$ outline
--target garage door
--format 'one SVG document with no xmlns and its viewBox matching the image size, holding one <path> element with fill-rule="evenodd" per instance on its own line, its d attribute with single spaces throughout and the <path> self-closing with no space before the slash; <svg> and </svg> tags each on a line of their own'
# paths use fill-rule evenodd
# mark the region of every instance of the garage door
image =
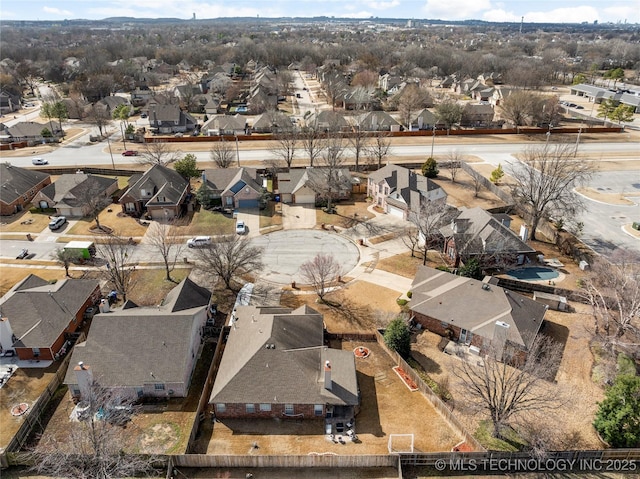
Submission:
<svg viewBox="0 0 640 479">
<path fill-rule="evenodd" d="M 315 202 L 315 194 L 296 194 L 295 197 L 295 201 L 294 199 L 295 204 L 314 204 Z"/>
<path fill-rule="evenodd" d="M 239 200 L 238 205 L 239 208 L 257 208 L 258 206 L 258 199 L 246 199 L 244 200 Z"/>
<path fill-rule="evenodd" d="M 391 205 L 387 205 L 387 213 L 395 217 L 404 218 L 404 211 L 401 209 Z"/>
</svg>

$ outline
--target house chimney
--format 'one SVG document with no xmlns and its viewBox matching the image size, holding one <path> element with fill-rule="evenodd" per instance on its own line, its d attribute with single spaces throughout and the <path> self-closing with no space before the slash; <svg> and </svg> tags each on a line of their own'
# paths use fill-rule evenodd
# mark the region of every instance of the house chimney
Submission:
<svg viewBox="0 0 640 479">
<path fill-rule="evenodd" d="M 504 322 L 500 321 L 496 321 L 493 336 L 492 345 L 496 359 L 501 360 L 503 359 L 504 352 L 504 348 L 506 343 L 508 332 L 510 325 Z"/>
<path fill-rule="evenodd" d="M 80 390 L 81 398 L 84 398 L 89 396 L 91 388 L 93 381 L 93 375 L 91 370 L 89 366 L 85 365 L 81 360 L 74 369 L 76 377 L 77 382 Z"/>
<path fill-rule="evenodd" d="M 331 366 L 331 364 L 329 360 L 328 359 L 325 363 L 324 370 L 324 385 L 325 389 L 330 390 L 332 390 Z"/>
<path fill-rule="evenodd" d="M 4 352 L 13 349 L 14 338 L 14 334 L 11 327 L 8 317 L 0 317 L 0 346 Z"/>
</svg>

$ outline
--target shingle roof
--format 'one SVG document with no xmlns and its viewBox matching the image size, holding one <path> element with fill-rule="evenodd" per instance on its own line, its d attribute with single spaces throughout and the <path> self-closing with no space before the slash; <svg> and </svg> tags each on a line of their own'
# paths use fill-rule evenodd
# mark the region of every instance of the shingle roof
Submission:
<svg viewBox="0 0 640 479">
<path fill-rule="evenodd" d="M 546 312 L 546 306 L 526 297 L 493 285 L 489 285 L 477 280 L 459 276 L 424 266 L 420 266 L 411 287 L 412 295 L 409 307 L 413 311 L 435 319 L 467 330 L 488 339 L 493 339 L 496 321 L 502 321 L 510 325 L 507 339 L 515 344 L 528 348 L 538 332 Z"/>
<path fill-rule="evenodd" d="M 377 184 L 385 180 L 390 188 L 390 192 L 386 199 L 388 203 L 404 209 L 414 209 L 420 207 L 420 195 L 427 196 L 429 192 L 440 189 L 440 186 L 431 180 L 404 167 L 392 164 L 389 164 L 384 167 L 370 174 L 369 177 Z"/>
<path fill-rule="evenodd" d="M 492 215 L 479 207 L 463 210 L 451 224 L 440 229 L 444 237 L 454 237 L 457 247 L 461 252 L 463 245 L 465 254 L 517 253 L 521 254 L 534 253 L 535 249 L 525 243 L 512 231 L 499 221 Z"/>
<path fill-rule="evenodd" d="M 161 165 L 154 165 L 141 176 L 132 177 L 129 187 L 121 198 L 131 197 L 137 200 L 148 200 L 146 202 L 161 203 L 160 196 L 166 198 L 165 203 L 175 204 L 180 201 L 189 183 L 176 171 Z M 143 198 L 140 193 L 142 189 L 148 190 L 153 192 L 152 196 L 146 196 Z"/>
<path fill-rule="evenodd" d="M 221 195 L 228 191 L 232 188 L 240 181 L 256 191 L 261 191 L 262 187 L 258 180 L 259 176 L 256 168 L 226 168 L 208 169 L 203 172 L 208 186 L 217 194 Z"/>
<path fill-rule="evenodd" d="M 356 405 L 358 401 L 357 384 L 354 355 L 350 352 L 326 348 L 323 343 L 323 318 L 319 313 L 307 306 L 294 310 L 241 306 L 236 309 L 237 319 L 231 329 L 214 386 L 210 398 L 210 403 L 270 403 Z M 324 387 L 324 365 L 326 360 L 331 361 L 333 389 L 329 390 Z"/>
<path fill-rule="evenodd" d="M 1 182 L 0 191 L 0 201 L 9 205 L 50 176 L 48 174 L 13 166 L 8 163 L 0 163 L 0 178 Z"/>
<path fill-rule="evenodd" d="M 56 134 L 61 130 L 56 123 L 52 121 L 45 124 L 34 122 L 20 122 L 8 128 L 10 136 L 16 138 L 27 138 L 29 137 L 38 138 L 42 136 L 42 132 L 45 128 L 51 131 L 51 133 Z"/>
<path fill-rule="evenodd" d="M 74 174 L 63 174 L 53 183 L 47 186 L 41 190 L 43 195 L 57 203 L 63 203 L 69 206 L 82 206 L 88 193 L 97 196 L 102 194 L 111 186 L 115 183 L 117 183 L 117 179 L 98 176 L 80 173 Z"/>
<path fill-rule="evenodd" d="M 46 348 L 51 347 L 53 343 L 76 316 L 79 311 L 98 285 L 97 280 L 77 279 L 64 279 L 52 284 L 36 276 L 30 275 L 21 283 L 11 290 L 1 299 L 0 308 L 2 316 L 8 318 L 13 332 L 18 339 L 14 346 L 31 348 L 35 347 Z"/>
<path fill-rule="evenodd" d="M 96 380 L 104 387 L 122 386 L 141 387 L 145 384 L 160 383 L 184 383 L 191 357 L 190 349 L 195 324 L 207 304 L 210 292 L 194 283 L 187 278 L 171 291 L 164 304 L 158 307 L 136 307 L 130 304 L 128 308 L 95 315 L 86 342 L 74 348 L 71 364 L 76 364 L 80 361 L 91 366 Z M 72 367 L 68 369 L 64 384 L 78 384 Z M 192 308 L 188 308 L 190 300 Z"/>
</svg>

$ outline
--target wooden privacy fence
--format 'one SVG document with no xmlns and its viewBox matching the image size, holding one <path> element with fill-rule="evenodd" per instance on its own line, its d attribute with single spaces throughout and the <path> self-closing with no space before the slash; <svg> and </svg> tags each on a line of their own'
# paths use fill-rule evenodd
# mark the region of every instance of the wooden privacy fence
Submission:
<svg viewBox="0 0 640 479">
<path fill-rule="evenodd" d="M 398 467 L 398 455 L 335 455 L 331 454 L 321 455 L 262 456 L 258 455 L 217 455 L 192 454 L 188 455 L 175 455 L 170 458 L 174 467 L 207 467 L 230 468 L 248 467 L 255 468 L 348 468 L 381 467 Z"/>
<path fill-rule="evenodd" d="M 477 450 L 484 451 L 484 448 L 466 429 L 449 408 L 431 389 L 404 359 L 396 352 L 389 349 L 386 345 L 383 337 L 380 331 L 376 331 L 376 339 L 381 348 L 387 352 L 387 353 L 396 363 L 415 383 L 418 387 L 419 391 L 431 402 L 434 407 L 448 422 L 464 439 L 467 443 Z"/>
</svg>

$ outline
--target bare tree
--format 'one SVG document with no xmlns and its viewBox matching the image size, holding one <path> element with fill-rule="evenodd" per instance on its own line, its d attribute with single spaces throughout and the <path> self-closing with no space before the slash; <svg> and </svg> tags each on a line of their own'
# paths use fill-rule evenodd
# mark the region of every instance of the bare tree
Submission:
<svg viewBox="0 0 640 479">
<path fill-rule="evenodd" d="M 391 143 L 390 134 L 387 132 L 380 131 L 377 132 L 368 146 L 366 151 L 368 156 L 377 164 L 377 168 L 381 169 L 383 160 L 388 156 L 391 155 Z"/>
<path fill-rule="evenodd" d="M 230 143 L 221 138 L 220 141 L 213 142 L 210 151 L 210 158 L 218 168 L 228 168 L 232 166 L 236 160 L 236 153 Z"/>
<path fill-rule="evenodd" d="M 588 180 L 593 172 L 591 163 L 575 157 L 575 147 L 571 144 L 558 144 L 553 146 L 546 145 L 529 147 L 524 152 L 520 164 L 511 164 L 510 173 L 514 181 L 511 188 L 511 192 L 516 202 L 527 207 L 528 212 L 531 216 L 531 238 L 536 239 L 536 232 L 541 220 L 552 215 L 561 216 L 569 215 L 574 216 L 583 208 L 578 196 L 574 191 L 574 187 Z"/>
<path fill-rule="evenodd" d="M 592 307 L 596 335 L 603 336 L 606 346 L 617 346 L 625 348 L 637 348 L 637 343 L 640 335 L 640 259 L 637 254 L 624 250 L 617 250 L 607 258 L 602 257 L 596 258 L 586 279 L 582 281 L 580 293 Z"/>
<path fill-rule="evenodd" d="M 402 122 L 405 127 L 410 130 L 412 118 L 415 113 L 431 104 L 432 100 L 427 90 L 420 87 L 418 84 L 413 83 L 407 85 L 398 93 L 397 108 Z"/>
<path fill-rule="evenodd" d="M 534 117 L 534 113 L 536 101 L 536 96 L 534 92 L 523 90 L 518 90 L 511 93 L 510 95 L 503 99 L 499 107 L 501 117 L 515 126 L 522 126 L 532 124 Z"/>
<path fill-rule="evenodd" d="M 218 236 L 209 247 L 196 250 L 197 268 L 210 275 L 213 274 L 223 281 L 225 287 L 232 291 L 238 290 L 237 286 L 242 275 L 255 274 L 263 268 L 262 258 L 263 250 L 253 245 L 245 236 L 233 235 Z"/>
<path fill-rule="evenodd" d="M 452 150 L 447 154 L 446 159 L 448 164 L 449 174 L 452 182 L 454 183 L 458 172 L 460 170 L 463 159 L 463 155 L 457 150 Z"/>
<path fill-rule="evenodd" d="M 299 134 L 295 131 L 289 131 L 275 135 L 275 144 L 271 151 L 272 155 L 276 158 L 277 162 L 281 160 L 286 164 L 287 171 L 290 169 L 295 157 L 295 153 L 299 144 Z"/>
<path fill-rule="evenodd" d="M 337 281 L 341 274 L 342 269 L 340 264 L 336 260 L 334 256 L 330 254 L 318 254 L 313 259 L 306 262 L 301 265 L 301 273 L 303 277 L 315 290 L 321 302 L 324 302 L 324 297 L 327 293 L 329 287 Z"/>
<path fill-rule="evenodd" d="M 355 161 L 355 171 L 359 171 L 360 158 L 367 149 L 369 142 L 369 135 L 367 131 L 361 128 L 360 124 L 357 124 L 349 134 L 348 138 L 348 142 L 353 152 Z"/>
<path fill-rule="evenodd" d="M 182 220 L 174 220 L 167 223 L 153 222 L 149 227 L 146 237 L 149 243 L 163 258 L 167 281 L 174 281 L 171 277 L 171 273 L 174 269 L 178 259 L 184 249 L 184 242 L 181 237 L 179 227 L 185 224 Z"/>
<path fill-rule="evenodd" d="M 316 194 L 327 202 L 326 211 L 332 211 L 332 200 L 346 187 L 348 181 L 350 186 L 350 178 L 345 177 L 342 173 L 345 162 L 343 155 L 344 151 L 343 140 L 339 135 L 327 137 L 322 155 L 319 161 L 319 167 L 309 171 L 309 178 L 307 184 Z"/>
<path fill-rule="evenodd" d="M 86 179 L 77 186 L 73 191 L 79 204 L 84 206 L 85 215 L 92 220 L 96 222 L 96 226 L 99 230 L 103 229 L 100 223 L 99 215 L 106 207 L 112 203 L 111 197 L 106 194 L 104 187 L 100 181 L 94 176 L 88 175 Z"/>
<path fill-rule="evenodd" d="M 130 398 L 109 389 L 101 387 L 95 380 L 89 387 L 83 388 L 82 403 L 85 407 L 79 420 L 68 422 L 64 437 L 58 438 L 52 435 L 45 436 L 31 453 L 34 465 L 32 471 L 52 477 L 71 477 L 81 479 L 95 478 L 100 479 L 146 476 L 153 473 L 157 458 L 152 455 L 134 454 L 126 454 L 126 438 L 128 433 L 121 426 L 127 423 L 135 412 L 135 407 Z"/>
<path fill-rule="evenodd" d="M 138 163 L 151 166 L 158 164 L 159 165 L 166 166 L 180 159 L 182 155 L 179 150 L 174 150 L 169 143 L 158 140 L 154 140 L 144 144 L 141 154 L 142 155 L 134 157 Z"/>
<path fill-rule="evenodd" d="M 107 262 L 106 269 L 104 273 L 106 277 L 117 291 L 123 296 L 124 301 L 126 301 L 127 294 L 133 286 L 132 277 L 136 267 L 136 263 L 131 261 L 134 248 L 134 244 L 131 238 L 127 239 L 114 233 L 115 234 L 106 235 L 101 238 L 101 242 L 97 244 L 96 248 L 98 255 L 104 258 Z"/>
<path fill-rule="evenodd" d="M 302 132 L 300 136 L 302 148 L 305 150 L 309 158 L 310 166 L 314 167 L 314 162 L 322 153 L 324 142 L 321 134 L 316 127 L 306 127 Z"/>
<path fill-rule="evenodd" d="M 106 126 L 110 123 L 111 119 L 108 112 L 104 108 L 100 108 L 95 105 L 92 105 L 91 109 L 86 118 L 86 120 L 97 127 L 101 136 L 104 136 L 103 129 L 106 130 Z"/>
<path fill-rule="evenodd" d="M 440 228 L 451 221 L 458 210 L 447 205 L 445 200 L 427 200 L 421 202 L 420 208 L 416 211 L 409 212 L 409 220 L 415 227 L 414 231 L 409 230 L 409 235 L 413 235 L 413 239 L 408 240 L 411 245 L 414 241 L 422 248 L 423 260 L 423 266 L 427 261 L 428 251 L 441 243 L 443 239 Z"/>
<path fill-rule="evenodd" d="M 65 271 L 65 276 L 70 278 L 69 270 L 70 266 L 81 258 L 81 257 L 78 251 L 70 250 L 66 250 L 63 248 L 56 248 L 56 250 L 51 254 L 52 258 L 64 267 Z"/>
<path fill-rule="evenodd" d="M 538 334 L 530 343 L 525 355 L 523 351 L 507 340 L 503 347 L 497 340 L 490 348 L 487 355 L 483 357 L 482 363 L 469 362 L 462 358 L 453 369 L 453 374 L 461 380 L 464 388 L 463 395 L 467 398 L 471 406 L 487 413 L 493 424 L 495 437 L 502 437 L 511 420 L 524 413 L 546 411 L 561 407 L 561 400 L 558 388 L 550 382 L 554 379 L 561 357 L 561 348 L 548 337 Z"/>
</svg>

